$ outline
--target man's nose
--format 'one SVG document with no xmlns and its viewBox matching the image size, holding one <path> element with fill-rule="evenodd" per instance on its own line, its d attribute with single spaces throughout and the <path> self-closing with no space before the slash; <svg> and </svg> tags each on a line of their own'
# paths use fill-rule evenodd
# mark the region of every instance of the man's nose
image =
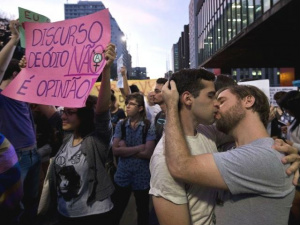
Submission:
<svg viewBox="0 0 300 225">
<path fill-rule="evenodd" d="M 219 104 L 218 100 L 215 100 L 214 102 L 214 106 L 219 109 L 220 104 Z"/>
</svg>

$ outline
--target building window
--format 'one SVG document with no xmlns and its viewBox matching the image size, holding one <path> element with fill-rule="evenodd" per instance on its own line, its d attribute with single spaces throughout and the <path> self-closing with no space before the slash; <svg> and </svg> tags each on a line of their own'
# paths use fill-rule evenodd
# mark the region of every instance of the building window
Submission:
<svg viewBox="0 0 300 225">
<path fill-rule="evenodd" d="M 226 4 L 222 5 L 224 6 L 223 18 L 222 19 L 224 22 L 224 28 L 223 30 L 224 34 L 223 38 L 224 42 L 224 46 L 226 44 L 228 39 L 227 37 L 228 35 L 227 36 L 228 32 L 228 21 L 226 11 Z"/>
<path fill-rule="evenodd" d="M 247 0 L 242 0 L 241 6 L 242 12 L 242 28 L 245 28 L 247 26 L 248 22 L 248 13 L 247 15 L 248 11 Z"/>
<path fill-rule="evenodd" d="M 218 22 L 217 17 L 215 17 L 214 28 L 214 34 L 213 39 L 214 41 L 213 52 L 216 52 L 219 48 L 218 33 L 218 26 L 219 20 Z"/>
<path fill-rule="evenodd" d="M 209 48 L 209 52 L 208 56 L 211 56 L 213 53 L 213 47 L 214 49 L 213 42 L 213 29 L 211 29 L 208 36 Z"/>
<path fill-rule="evenodd" d="M 264 12 L 265 12 L 270 9 L 271 5 L 271 0 L 263 0 L 264 4 L 263 6 Z"/>
<path fill-rule="evenodd" d="M 236 15 L 237 11 L 236 13 L 237 9 L 236 11 L 237 7 L 236 9 L 237 5 L 235 4 L 235 0 L 232 0 L 231 11 L 232 9 L 232 17 L 231 15 L 232 19 L 232 37 L 234 37 L 235 36 L 237 31 L 236 32 L 237 19 Z"/>
<path fill-rule="evenodd" d="M 221 18 L 220 13 L 220 8 L 218 11 L 217 29 L 217 37 L 215 37 L 219 40 L 217 40 L 218 44 L 218 48 L 219 50 L 222 46 L 222 34 L 221 30 L 223 26 L 222 25 L 223 20 L 222 22 Z"/>
<path fill-rule="evenodd" d="M 219 24 L 218 35 L 220 42 L 220 47 L 224 46 L 223 45 L 224 37 L 223 38 L 224 34 L 224 25 L 223 27 L 224 20 L 223 13 L 223 9 L 222 7 L 219 9 L 220 13 Z"/>
<path fill-rule="evenodd" d="M 253 1 L 255 0 L 248 0 L 248 10 L 249 20 L 249 24 L 253 23 L 254 19 L 254 3 Z"/>
<path fill-rule="evenodd" d="M 231 7 L 230 0 L 227 0 L 228 5 L 227 6 L 226 12 L 227 16 L 227 31 L 228 41 L 231 40 L 232 36 L 232 22 L 231 11 Z"/>
<path fill-rule="evenodd" d="M 241 14 L 241 0 L 236 0 L 236 20 L 237 28 L 237 32 L 238 34 L 241 30 L 241 25 L 242 21 Z"/>
<path fill-rule="evenodd" d="M 256 19 L 262 15 L 262 7 L 261 0 L 255 0 L 255 19 Z"/>
</svg>

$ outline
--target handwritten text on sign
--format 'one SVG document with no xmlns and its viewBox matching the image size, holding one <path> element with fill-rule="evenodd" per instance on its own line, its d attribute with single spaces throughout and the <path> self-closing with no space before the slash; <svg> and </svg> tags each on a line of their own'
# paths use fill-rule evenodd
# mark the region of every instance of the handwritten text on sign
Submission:
<svg viewBox="0 0 300 225">
<path fill-rule="evenodd" d="M 3 92 L 4 95 L 22 101 L 42 104 L 55 105 L 69 107 L 82 107 L 95 82 L 105 66 L 104 51 L 110 40 L 110 33 L 109 13 L 107 9 L 87 16 L 74 19 L 53 23 L 25 23 L 26 39 L 26 51 L 27 65 Z"/>
</svg>

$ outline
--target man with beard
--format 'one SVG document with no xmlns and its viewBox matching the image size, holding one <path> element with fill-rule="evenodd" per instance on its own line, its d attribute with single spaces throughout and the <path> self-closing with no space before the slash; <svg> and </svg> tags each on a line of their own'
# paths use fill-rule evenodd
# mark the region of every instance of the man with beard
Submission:
<svg viewBox="0 0 300 225">
<path fill-rule="evenodd" d="M 178 111 L 178 105 L 179 95 L 175 84 L 172 80 L 163 87 L 163 94 L 167 109 L 167 122 L 165 128 L 165 155 L 169 171 L 173 177 L 186 183 L 191 183 L 210 188 L 220 189 L 216 200 L 217 206 L 215 210 L 216 218 L 216 224 L 265 224 L 287 224 L 290 209 L 294 194 L 294 188 L 292 184 L 292 176 L 288 176 L 285 172 L 287 166 L 281 163 L 282 154 L 273 150 L 274 140 L 270 138 L 265 128 L 269 114 L 269 106 L 267 97 L 258 89 L 252 86 L 232 86 L 221 90 L 217 93 L 219 106 L 216 116 L 218 129 L 233 136 L 237 147 L 233 150 L 221 153 L 212 153 L 192 156 L 184 137 Z"/>
</svg>

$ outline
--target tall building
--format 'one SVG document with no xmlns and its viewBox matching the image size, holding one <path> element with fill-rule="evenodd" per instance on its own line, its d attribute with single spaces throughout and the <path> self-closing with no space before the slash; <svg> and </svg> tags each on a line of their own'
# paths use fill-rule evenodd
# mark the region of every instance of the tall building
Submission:
<svg viewBox="0 0 300 225">
<path fill-rule="evenodd" d="M 65 19 L 69 19 L 76 18 L 94 13 L 101 10 L 105 9 L 105 8 L 104 4 L 100 1 L 78 1 L 78 3 L 76 4 L 68 4 L 70 3 L 64 4 L 65 18 Z"/>
<path fill-rule="evenodd" d="M 178 48 L 178 44 L 176 43 L 177 44 L 173 44 L 171 57 L 172 59 L 172 68 L 174 72 L 180 71 L 179 70 L 179 55 Z"/>
<path fill-rule="evenodd" d="M 198 22 L 196 14 L 197 11 L 195 5 L 197 4 L 198 0 L 191 0 L 190 4 L 189 5 L 189 38 L 190 56 L 190 68 L 197 68 L 198 64 L 198 31 Z"/>
<path fill-rule="evenodd" d="M 196 67 L 216 68 L 220 68 L 222 73 L 231 73 L 237 81 L 244 79 L 269 79 L 272 86 L 277 86 L 281 84 L 291 84 L 293 80 L 300 77 L 300 66 L 299 62 L 300 54 L 300 43 L 297 38 L 297 32 L 300 26 L 299 14 L 300 0 L 220 0 L 216 1 L 202 0 L 191 0 L 190 7 L 194 6 L 196 17 L 190 12 L 190 21 L 197 19 L 198 27 L 190 26 L 195 31 L 190 31 L 190 34 L 197 34 L 197 38 L 192 45 L 197 45 L 198 61 Z M 193 37 L 189 38 L 192 42 Z"/>
<path fill-rule="evenodd" d="M 76 4 L 64 4 L 65 18 L 66 19 L 78 18 L 79 17 L 91 14 L 104 9 L 106 8 L 102 1 L 78 1 L 78 3 Z M 117 50 L 117 60 L 123 53 L 124 64 L 127 68 L 128 73 L 130 78 L 132 69 L 131 63 L 131 60 L 129 60 L 127 47 L 126 45 L 126 41 L 123 40 L 124 34 L 120 28 L 116 20 L 112 16 L 110 13 L 111 35 L 111 43 L 115 43 Z M 117 75 L 116 60 L 113 66 L 111 77 L 113 79 L 117 78 Z"/>
<path fill-rule="evenodd" d="M 146 67 L 133 67 L 132 70 L 132 75 L 131 79 L 142 80 L 149 79 L 149 77 L 147 77 L 147 72 Z"/>
<path fill-rule="evenodd" d="M 126 64 L 125 65 L 127 69 L 127 75 L 129 79 L 132 75 L 132 57 L 130 53 L 129 52 L 126 56 L 125 61 Z"/>
<path fill-rule="evenodd" d="M 181 34 L 181 52 L 182 68 L 190 68 L 190 54 L 189 37 L 189 25 L 184 25 L 184 30 Z"/>
<path fill-rule="evenodd" d="M 184 25 L 184 30 L 185 31 L 181 32 L 181 35 L 177 43 L 175 44 L 173 44 L 172 51 L 172 62 L 173 70 L 174 72 L 178 71 L 182 69 L 190 68 L 190 58 L 189 35 L 189 25 Z"/>
<path fill-rule="evenodd" d="M 125 40 L 122 38 L 125 36 L 121 29 L 120 28 L 116 20 L 112 17 L 111 18 L 111 42 L 115 44 L 117 49 L 117 60 L 123 53 L 123 58 L 124 66 L 126 66 L 129 78 L 131 75 L 132 68 L 131 63 L 131 59 L 129 62 L 128 55 L 127 44 Z M 114 78 L 113 75 L 112 78 Z"/>
</svg>

